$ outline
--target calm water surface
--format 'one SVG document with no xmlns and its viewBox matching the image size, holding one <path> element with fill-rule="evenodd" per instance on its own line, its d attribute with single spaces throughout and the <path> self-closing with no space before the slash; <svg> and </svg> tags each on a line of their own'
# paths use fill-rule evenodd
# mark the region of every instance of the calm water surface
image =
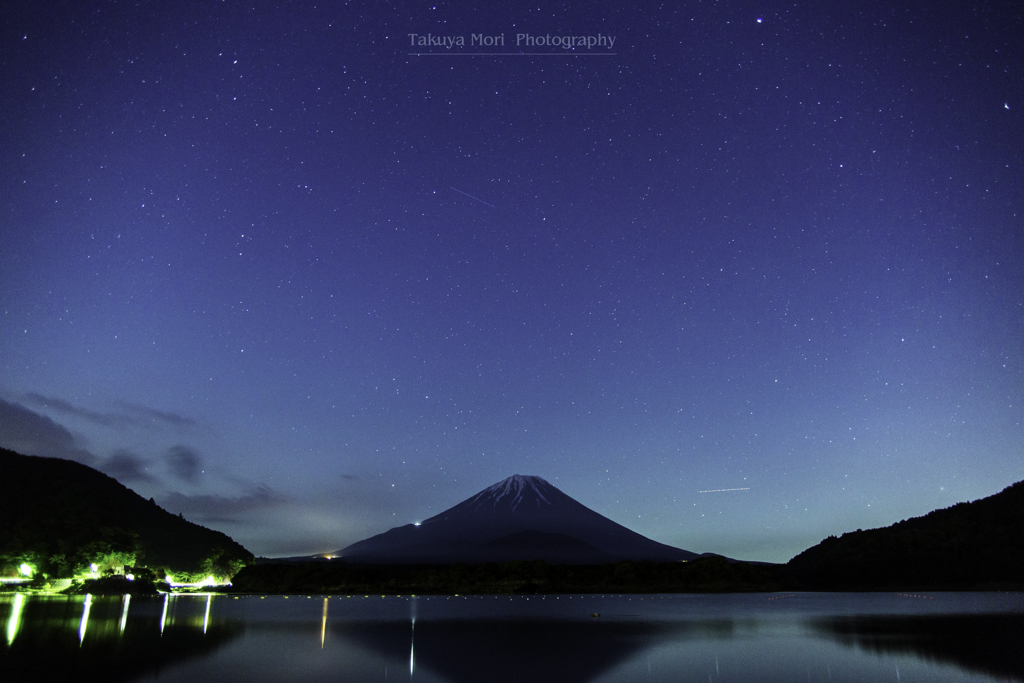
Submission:
<svg viewBox="0 0 1024 683">
<path fill-rule="evenodd" d="M 0 671 L 7 680 L 83 679 L 186 681 L 388 681 L 457 682 L 768 681 L 1024 681 L 1024 593 L 839 594 L 801 593 L 704 595 L 392 597 L 370 596 L 265 596 L 181 595 L 149 598 L 0 595 L 0 625 L 7 626 L 0 647 Z"/>
</svg>

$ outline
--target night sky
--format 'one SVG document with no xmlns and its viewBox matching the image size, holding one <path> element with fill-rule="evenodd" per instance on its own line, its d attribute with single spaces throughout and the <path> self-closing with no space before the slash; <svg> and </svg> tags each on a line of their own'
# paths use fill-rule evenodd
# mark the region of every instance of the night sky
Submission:
<svg viewBox="0 0 1024 683">
<path fill-rule="evenodd" d="M 655 540 L 694 551 L 782 562 L 830 534 L 875 527 L 997 492 L 1024 477 L 1024 16 L 1020 2 L 949 2 L 815 2 L 563 3 L 379 2 L 325 3 L 143 2 L 11 3 L 3 9 L 0 99 L 0 445 L 25 453 L 73 458 L 99 468 L 172 512 L 229 534 L 259 556 L 329 552 L 394 526 L 430 517 L 513 473 L 539 475 L 592 509 Z M 516 45 L 519 35 L 614 37 L 613 46 Z M 410 35 L 465 38 L 465 46 L 415 45 Z M 504 46 L 472 46 L 472 35 L 504 36 Z"/>
</svg>

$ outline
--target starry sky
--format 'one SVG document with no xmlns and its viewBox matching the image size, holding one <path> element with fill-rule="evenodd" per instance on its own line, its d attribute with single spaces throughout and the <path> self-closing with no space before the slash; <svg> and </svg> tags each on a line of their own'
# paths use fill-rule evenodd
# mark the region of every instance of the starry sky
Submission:
<svg viewBox="0 0 1024 683">
<path fill-rule="evenodd" d="M 188 519 L 226 532 L 259 556 L 328 552 L 398 525 L 430 517 L 513 473 L 539 475 L 592 509 L 662 543 L 750 560 L 784 561 L 830 534 L 880 526 L 997 492 L 1024 476 L 1024 11 L 1008 2 L 536 2 L 139 3 L 14 3 L 3 10 L 0 82 L 0 447 L 86 462 Z M 605 43 L 567 49 L 555 38 L 604 36 Z M 504 44 L 474 45 L 473 36 L 504 36 Z"/>
</svg>

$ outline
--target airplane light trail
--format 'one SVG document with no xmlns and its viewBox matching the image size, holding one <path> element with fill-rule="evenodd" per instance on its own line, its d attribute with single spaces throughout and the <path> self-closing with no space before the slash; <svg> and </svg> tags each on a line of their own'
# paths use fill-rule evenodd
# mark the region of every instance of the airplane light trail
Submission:
<svg viewBox="0 0 1024 683">
<path fill-rule="evenodd" d="M 448 187 L 453 190 L 473 199 L 483 204 L 492 208 L 496 208 L 495 206 L 484 201 L 480 199 L 451 186 Z"/>
<path fill-rule="evenodd" d="M 742 488 L 734 488 L 726 489 L 708 490 L 698 491 L 698 493 L 709 493 L 720 492 L 739 491 L 750 490 L 749 486 Z"/>
</svg>

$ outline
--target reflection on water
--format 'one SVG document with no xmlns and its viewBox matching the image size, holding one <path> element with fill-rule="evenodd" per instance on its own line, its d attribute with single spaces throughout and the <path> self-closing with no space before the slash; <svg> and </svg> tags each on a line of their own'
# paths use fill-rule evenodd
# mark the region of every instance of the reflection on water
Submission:
<svg viewBox="0 0 1024 683">
<path fill-rule="evenodd" d="M 239 636 L 245 627 L 235 622 L 218 623 L 209 619 L 209 599 L 192 597 L 152 598 L 124 596 L 29 596 L 19 594 L 0 597 L 0 616 L 7 610 L 6 647 L 0 649 L 0 668 L 6 680 L 89 680 L 101 677 L 111 681 L 131 681 L 146 675 L 156 675 L 169 667 L 196 657 L 206 656 Z M 200 621 L 194 612 L 205 603 L 207 617 Z"/>
<path fill-rule="evenodd" d="M 92 596 L 90 595 L 86 595 L 84 601 L 83 609 L 79 627 L 79 644 L 83 644 L 91 608 Z"/>
<path fill-rule="evenodd" d="M 123 635 L 125 627 L 127 622 L 128 610 L 130 602 L 131 595 L 126 593 L 123 597 L 123 604 L 121 620 L 119 624 L 119 634 Z"/>
<path fill-rule="evenodd" d="M 325 644 L 327 622 L 328 612 L 328 604 L 329 598 L 325 597 L 323 599 L 323 609 L 321 631 L 321 649 L 323 649 Z"/>
<path fill-rule="evenodd" d="M 7 623 L 6 633 L 8 646 L 12 644 L 20 626 L 21 614 L 24 606 L 25 596 L 20 593 L 14 596 Z"/>
<path fill-rule="evenodd" d="M 812 626 L 821 634 L 850 647 L 860 648 L 874 654 L 910 654 L 929 661 L 950 663 L 966 670 L 974 671 L 1005 679 L 1024 680 L 1024 615 L 1019 614 L 984 614 L 920 616 L 876 615 L 821 618 L 815 621 Z"/>
<path fill-rule="evenodd" d="M 410 676 L 429 672 L 440 680 L 459 682 L 480 681 L 484 672 L 487 679 L 518 681 L 562 681 L 567 683 L 590 681 L 646 650 L 676 639 L 702 639 L 708 635 L 700 625 L 667 623 L 661 624 L 602 621 L 516 620 L 451 620 L 409 623 L 356 622 L 340 625 L 331 635 L 373 653 L 385 661 L 396 661 L 408 652 Z M 721 626 L 710 629 L 721 634 Z"/>
<path fill-rule="evenodd" d="M 0 648 L 0 671 L 13 680 L 53 680 L 60 677 L 174 681 L 269 681 L 308 680 L 461 682 L 480 681 L 557 681 L 561 682 L 662 681 L 926 681 L 1024 680 L 1024 597 L 1020 594 L 938 594 L 917 602 L 892 594 L 680 595 L 662 596 L 475 596 L 471 597 L 217 596 L 102 597 L 26 596 L 0 596 L 0 619 L 6 619 L 6 644 Z"/>
</svg>

